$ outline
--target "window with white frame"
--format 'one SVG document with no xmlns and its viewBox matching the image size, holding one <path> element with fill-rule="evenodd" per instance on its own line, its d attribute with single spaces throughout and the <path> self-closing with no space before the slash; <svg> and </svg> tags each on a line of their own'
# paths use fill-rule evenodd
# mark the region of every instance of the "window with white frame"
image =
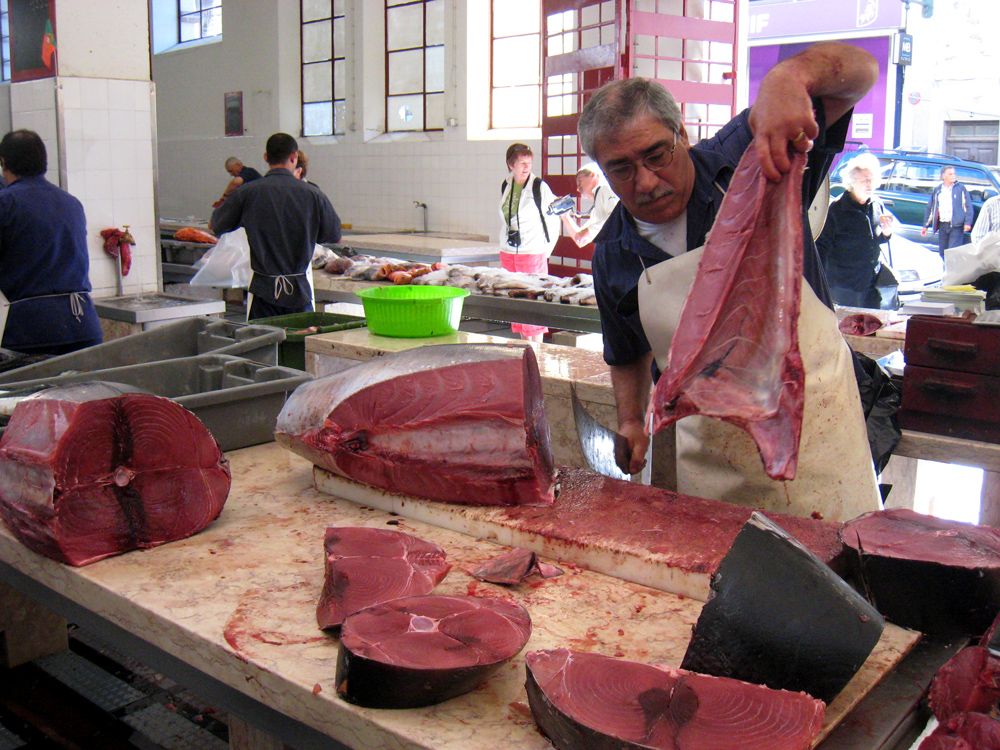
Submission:
<svg viewBox="0 0 1000 750">
<path fill-rule="evenodd" d="M 539 0 L 491 0 L 490 128 L 540 127 L 541 84 L 540 11 Z"/>
<path fill-rule="evenodd" d="M 345 0 L 301 0 L 301 64 L 302 136 L 339 135 L 345 133 L 346 85 L 346 39 Z"/>
<path fill-rule="evenodd" d="M 183 43 L 222 35 L 222 19 L 221 0 L 178 0 L 178 42 Z"/>
<path fill-rule="evenodd" d="M 8 0 L 0 0 L 0 67 L 0 80 L 7 81 L 11 80 L 10 47 L 10 36 L 9 23 Z"/>
<path fill-rule="evenodd" d="M 385 0 L 386 128 L 387 132 L 443 130 L 444 125 L 444 41 L 445 37 L 444 0 Z"/>
</svg>

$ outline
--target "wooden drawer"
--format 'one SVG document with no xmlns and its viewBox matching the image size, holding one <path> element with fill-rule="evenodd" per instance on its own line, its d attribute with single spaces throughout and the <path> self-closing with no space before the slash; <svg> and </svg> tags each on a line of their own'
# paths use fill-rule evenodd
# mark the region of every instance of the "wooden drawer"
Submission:
<svg viewBox="0 0 1000 750">
<path fill-rule="evenodd" d="M 1000 376 L 1000 327 L 974 324 L 964 319 L 926 316 L 913 316 L 907 323 L 904 355 L 907 365 L 962 371 L 987 375 Z"/>
<path fill-rule="evenodd" d="M 903 428 L 964 438 L 1000 443 L 1000 377 L 979 374 L 920 367 L 907 363 L 903 380 L 902 404 L 898 421 Z"/>
</svg>

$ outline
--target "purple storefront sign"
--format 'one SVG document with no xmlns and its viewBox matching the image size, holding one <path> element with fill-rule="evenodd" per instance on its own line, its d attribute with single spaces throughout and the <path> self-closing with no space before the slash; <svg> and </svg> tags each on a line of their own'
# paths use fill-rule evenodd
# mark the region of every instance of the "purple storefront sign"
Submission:
<svg viewBox="0 0 1000 750">
<path fill-rule="evenodd" d="M 865 144 L 871 148 L 880 149 L 886 147 L 886 132 L 891 129 L 892 124 L 885 121 L 888 72 L 891 38 L 887 36 L 844 40 L 848 44 L 865 50 L 874 56 L 879 65 L 879 77 L 873 88 L 855 105 L 852 125 L 848 132 L 848 140 Z M 755 100 L 761 81 L 768 71 L 779 62 L 798 53 L 810 45 L 805 43 L 750 47 L 749 52 L 749 94 L 751 103 Z M 803 5 L 812 5 L 806 1 Z"/>
<path fill-rule="evenodd" d="M 749 36 L 751 40 L 814 34 L 869 32 L 876 30 L 897 30 L 902 28 L 903 14 L 903 3 L 898 0 L 797 0 L 793 2 L 759 2 L 751 4 L 749 12 Z"/>
</svg>

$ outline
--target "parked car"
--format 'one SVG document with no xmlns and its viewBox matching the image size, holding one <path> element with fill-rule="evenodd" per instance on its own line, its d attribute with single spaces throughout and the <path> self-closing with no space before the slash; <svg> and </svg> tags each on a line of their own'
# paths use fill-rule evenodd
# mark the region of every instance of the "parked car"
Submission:
<svg viewBox="0 0 1000 750">
<path fill-rule="evenodd" d="M 919 299 L 919 295 L 927 288 L 939 286 L 943 276 L 943 260 L 935 249 L 908 239 L 898 234 L 894 234 L 887 246 L 883 248 L 880 260 L 891 268 L 899 283 L 898 292 L 902 303 L 910 299 Z"/>
<path fill-rule="evenodd" d="M 957 179 L 969 190 L 976 217 L 984 201 L 1000 193 L 1000 167 L 987 165 L 947 155 L 897 150 L 893 151 L 870 150 L 878 159 L 882 167 L 880 188 L 875 191 L 889 210 L 893 212 L 901 224 L 899 235 L 920 242 L 920 231 L 930 194 L 940 182 L 940 170 L 945 166 L 955 167 Z M 831 196 L 837 197 L 844 192 L 843 171 L 848 161 L 856 154 L 857 150 L 845 152 L 830 174 Z M 965 241 L 971 241 L 967 233 Z"/>
</svg>

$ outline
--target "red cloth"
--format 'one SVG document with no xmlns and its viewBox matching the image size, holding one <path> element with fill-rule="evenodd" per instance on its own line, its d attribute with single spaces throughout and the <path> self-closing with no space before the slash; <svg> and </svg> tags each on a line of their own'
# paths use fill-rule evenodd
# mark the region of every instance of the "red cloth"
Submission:
<svg viewBox="0 0 1000 750">
<path fill-rule="evenodd" d="M 501 250 L 500 255 L 501 267 L 509 271 L 537 274 L 548 274 L 547 256 L 540 253 L 512 253 Z M 525 336 L 545 335 L 549 329 L 544 326 L 516 323 L 511 323 L 511 330 L 515 333 Z"/>
</svg>

